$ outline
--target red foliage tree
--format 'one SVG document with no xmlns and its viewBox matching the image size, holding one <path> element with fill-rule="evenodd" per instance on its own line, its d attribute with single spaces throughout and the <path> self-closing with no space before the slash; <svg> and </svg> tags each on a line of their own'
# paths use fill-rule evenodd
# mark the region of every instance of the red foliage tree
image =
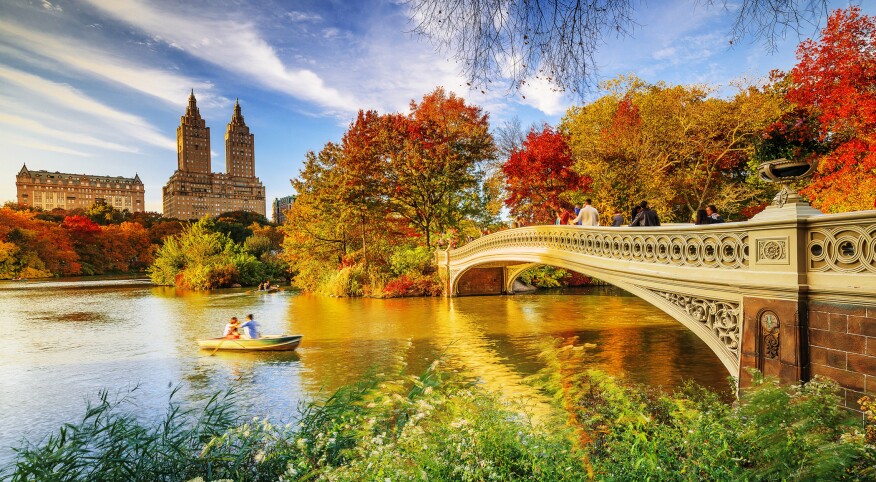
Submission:
<svg viewBox="0 0 876 482">
<path fill-rule="evenodd" d="M 61 225 L 66 230 L 81 263 L 83 275 L 103 274 L 107 269 L 108 264 L 103 249 L 104 243 L 100 226 L 87 217 L 79 215 L 65 217 Z"/>
<path fill-rule="evenodd" d="M 530 130 L 520 149 L 512 151 L 511 155 L 501 168 L 505 176 L 507 197 L 505 203 L 514 217 L 521 217 L 529 223 L 543 224 L 553 222 L 554 218 L 553 209 L 571 192 L 588 190 L 591 183 L 590 177 L 580 175 L 570 168 L 574 162 L 565 136 L 545 124 L 541 131 Z"/>
<path fill-rule="evenodd" d="M 15 244 L 13 259 L 4 267 L 4 273 L 0 273 L 0 277 L 10 277 L 20 275 L 27 277 L 48 273 L 56 275 L 75 275 L 81 273 L 77 254 L 74 250 L 66 231 L 54 223 L 38 219 L 35 212 L 22 210 L 18 211 L 3 206 L 0 210 L 0 242 Z"/>
<path fill-rule="evenodd" d="M 787 93 L 788 100 L 812 111 L 818 118 L 820 138 L 831 145 L 832 150 L 820 158 L 818 171 L 811 184 L 802 192 L 812 199 L 814 205 L 828 211 L 837 212 L 872 208 L 876 194 L 876 24 L 873 17 L 862 15 L 859 7 L 851 7 L 846 10 L 837 10 L 830 17 L 818 40 L 808 40 L 801 43 L 797 51 L 798 64 L 791 71 L 792 84 Z"/>
</svg>

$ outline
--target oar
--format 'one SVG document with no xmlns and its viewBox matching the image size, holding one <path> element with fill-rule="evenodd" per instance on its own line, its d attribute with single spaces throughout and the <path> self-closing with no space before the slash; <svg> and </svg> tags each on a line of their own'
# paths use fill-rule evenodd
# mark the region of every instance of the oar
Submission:
<svg viewBox="0 0 876 482">
<path fill-rule="evenodd" d="M 219 343 L 212 353 L 211 352 L 209 356 L 213 356 L 220 348 L 221 346 L 226 340 L 224 337 Z"/>
</svg>

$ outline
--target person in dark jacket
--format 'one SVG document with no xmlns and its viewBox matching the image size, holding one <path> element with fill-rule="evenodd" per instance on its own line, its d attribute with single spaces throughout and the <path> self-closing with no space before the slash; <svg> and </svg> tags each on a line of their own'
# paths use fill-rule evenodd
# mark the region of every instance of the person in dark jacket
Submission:
<svg viewBox="0 0 876 482">
<path fill-rule="evenodd" d="M 695 223 L 697 225 L 711 224 L 707 212 L 705 209 L 697 209 Z"/>
<path fill-rule="evenodd" d="M 631 223 L 630 226 L 660 226 L 659 218 L 656 212 L 649 207 L 647 201 L 642 201 L 640 210 Z"/>
<path fill-rule="evenodd" d="M 619 227 L 624 225 L 624 217 L 620 210 L 618 208 L 612 218 L 612 226 L 615 227 Z"/>
<path fill-rule="evenodd" d="M 632 220 L 636 219 L 636 217 L 642 209 L 640 205 L 637 205 L 632 209 L 630 219 Z"/>
<path fill-rule="evenodd" d="M 706 212 L 709 218 L 709 223 L 712 224 L 723 223 L 724 221 L 720 215 L 715 205 L 709 204 L 706 209 Z"/>
</svg>

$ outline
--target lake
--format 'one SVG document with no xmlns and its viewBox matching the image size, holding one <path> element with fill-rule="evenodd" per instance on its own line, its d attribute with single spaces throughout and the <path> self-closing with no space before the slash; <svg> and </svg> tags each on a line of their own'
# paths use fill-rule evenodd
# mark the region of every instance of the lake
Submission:
<svg viewBox="0 0 876 482">
<path fill-rule="evenodd" d="M 65 422 L 82 418 L 87 400 L 95 400 L 100 390 L 108 389 L 112 398 L 129 396 L 122 408 L 150 421 L 163 417 L 171 391 L 178 387 L 177 401 L 200 404 L 219 390 L 237 389 L 239 412 L 285 422 L 294 418 L 299 403 L 324 397 L 340 386 L 356 381 L 369 370 L 389 370 L 403 359 L 411 372 L 418 373 L 442 355 L 449 364 L 510 397 L 539 399 L 540 395 L 524 381 L 542 367 L 537 356 L 551 339 L 576 337 L 575 343 L 587 346 L 592 366 L 653 386 L 674 387 L 689 378 L 714 389 L 726 389 L 728 372 L 707 346 L 681 324 L 648 303 L 613 287 L 569 289 L 517 295 L 455 298 L 351 299 L 285 292 L 257 294 L 240 290 L 189 292 L 151 285 L 147 280 L 117 279 L 76 279 L 35 282 L 0 282 L 0 329 L 6 336 L 0 360 L 0 464 L 11 460 L 12 449 L 23 438 L 38 442 Z M 241 318 L 254 313 L 263 333 L 304 334 L 302 344 L 295 352 L 247 353 L 199 351 L 196 339 L 219 336 L 231 315 Z"/>
</svg>

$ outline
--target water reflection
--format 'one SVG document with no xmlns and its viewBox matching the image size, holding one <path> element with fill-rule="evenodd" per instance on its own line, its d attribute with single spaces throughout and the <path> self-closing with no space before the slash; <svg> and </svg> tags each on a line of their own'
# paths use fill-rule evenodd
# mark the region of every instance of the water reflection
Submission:
<svg viewBox="0 0 876 482">
<path fill-rule="evenodd" d="M 164 414 L 168 395 L 178 385 L 180 400 L 204 401 L 219 390 L 236 389 L 240 413 L 288 420 L 301 401 L 326 396 L 338 387 L 358 380 L 368 370 L 392 370 L 401 355 L 412 373 L 422 372 L 435 358 L 444 355 L 452 366 L 508 396 L 530 400 L 536 410 L 542 400 L 524 380 L 542 368 L 537 356 L 550 339 L 577 337 L 577 344 L 594 344 L 589 350 L 593 366 L 649 384 L 671 387 L 690 377 L 708 386 L 724 388 L 726 373 L 718 358 L 685 327 L 641 300 L 617 290 L 601 288 L 560 293 L 492 297 L 389 299 L 340 299 L 287 292 L 260 294 L 233 289 L 210 293 L 183 292 L 167 287 L 153 287 L 140 280 L 112 280 L 0 284 L 0 307 L 7 316 L 0 320 L 0 330 L 17 335 L 8 339 L 0 363 L 0 460 L 12 456 L 7 449 L 23 436 L 37 440 L 66 421 L 80 418 L 86 401 L 102 389 L 123 393 L 136 387 L 137 414 L 154 420 Z M 217 336 L 230 316 L 242 317 L 252 312 L 266 333 L 301 333 L 305 337 L 297 352 L 253 353 L 197 350 L 196 339 Z"/>
</svg>

